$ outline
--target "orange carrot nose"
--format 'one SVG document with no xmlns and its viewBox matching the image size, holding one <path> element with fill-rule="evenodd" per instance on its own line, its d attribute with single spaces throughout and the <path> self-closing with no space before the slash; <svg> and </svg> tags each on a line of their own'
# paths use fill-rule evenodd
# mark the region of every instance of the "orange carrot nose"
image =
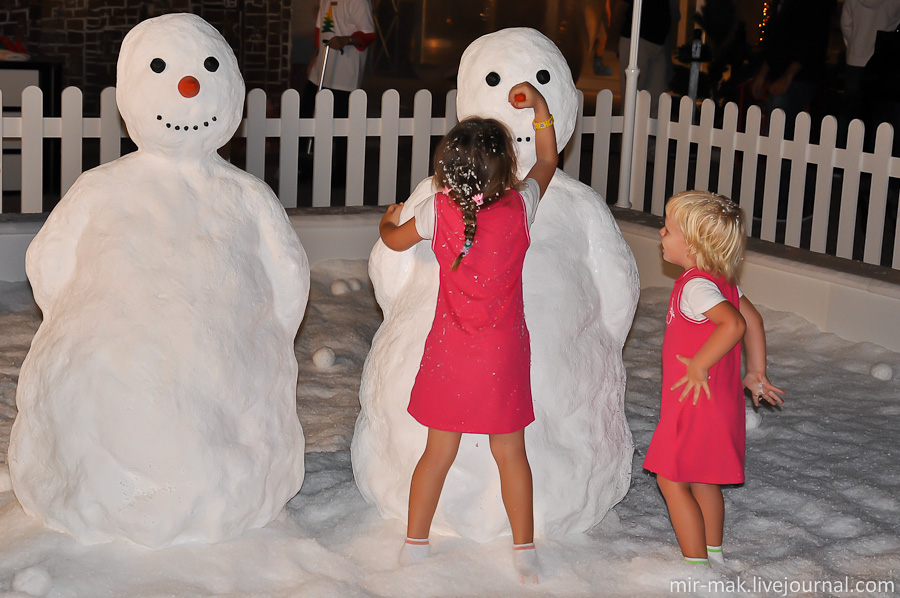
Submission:
<svg viewBox="0 0 900 598">
<path fill-rule="evenodd" d="M 517 102 L 524 102 L 526 99 L 526 95 L 523 93 L 519 93 L 514 96 L 514 100 Z"/>
<path fill-rule="evenodd" d="M 198 80 L 192 76 L 185 76 L 178 82 L 178 89 L 182 96 L 189 98 L 196 96 L 200 90 L 200 85 Z"/>
</svg>

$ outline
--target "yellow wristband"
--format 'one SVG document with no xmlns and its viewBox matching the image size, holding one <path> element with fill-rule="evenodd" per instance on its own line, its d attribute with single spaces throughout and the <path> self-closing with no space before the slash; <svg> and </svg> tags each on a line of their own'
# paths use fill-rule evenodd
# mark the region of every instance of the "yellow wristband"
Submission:
<svg viewBox="0 0 900 598">
<path fill-rule="evenodd" d="M 533 126 L 534 130 L 544 129 L 554 125 L 554 120 L 552 114 L 547 120 L 541 122 L 533 121 Z"/>
</svg>

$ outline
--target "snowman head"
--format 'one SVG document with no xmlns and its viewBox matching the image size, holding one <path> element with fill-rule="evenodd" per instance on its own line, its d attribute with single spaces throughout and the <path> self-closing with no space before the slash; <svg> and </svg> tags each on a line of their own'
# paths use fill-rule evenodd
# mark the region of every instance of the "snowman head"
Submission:
<svg viewBox="0 0 900 598">
<path fill-rule="evenodd" d="M 499 120 L 510 129 L 517 152 L 519 178 L 524 176 L 536 162 L 532 109 L 519 110 L 510 105 L 508 98 L 510 87 L 527 80 L 543 95 L 553 116 L 558 149 L 561 151 L 573 133 L 577 114 L 577 92 L 568 66 L 561 52 L 553 42 L 538 31 L 530 28 L 509 28 L 480 37 L 470 44 L 461 57 L 458 78 L 457 115 L 460 120 L 473 115 Z"/>
<path fill-rule="evenodd" d="M 116 100 L 130 136 L 141 149 L 151 153 L 190 159 L 199 159 L 211 154 L 230 139 L 240 124 L 245 88 L 233 51 L 219 32 L 201 18 L 192 14 L 168 14 L 141 22 L 125 36 L 118 59 Z"/>
</svg>

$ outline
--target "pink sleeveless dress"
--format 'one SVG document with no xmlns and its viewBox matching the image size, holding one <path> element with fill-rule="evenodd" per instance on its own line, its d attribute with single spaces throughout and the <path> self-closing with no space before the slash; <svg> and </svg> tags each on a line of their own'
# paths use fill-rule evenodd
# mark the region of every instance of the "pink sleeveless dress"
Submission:
<svg viewBox="0 0 900 598">
<path fill-rule="evenodd" d="M 726 300 L 739 309 L 738 288 L 722 279 L 693 268 L 684 272 L 676 281 L 670 299 L 667 315 L 667 325 L 662 348 L 662 397 L 659 422 L 655 430 L 643 464 L 644 468 L 675 482 L 719 484 L 736 484 L 744 482 L 745 430 L 745 402 L 740 374 L 741 362 L 741 342 L 709 369 L 711 401 L 702 393 L 695 406 L 691 394 L 679 403 L 682 387 L 669 390 L 685 373 L 685 366 L 675 355 L 693 356 L 707 340 L 717 325 L 710 321 L 697 322 L 683 315 L 680 308 L 682 290 L 686 282 L 697 277 L 709 279 L 719 288 Z"/>
<path fill-rule="evenodd" d="M 438 192 L 434 199 L 434 232 L 431 243 L 441 270 L 435 319 L 426 340 L 424 353 L 411 394 L 408 411 L 420 423 L 430 428 L 454 432 L 500 434 L 518 431 L 534 421 L 530 379 L 530 338 L 525 322 L 522 283 L 523 260 L 530 242 L 524 201 L 518 191 L 509 190 L 499 201 L 478 211 L 474 244 L 455 272 L 449 268 L 464 246 L 464 227 L 461 213 L 452 200 Z"/>
</svg>

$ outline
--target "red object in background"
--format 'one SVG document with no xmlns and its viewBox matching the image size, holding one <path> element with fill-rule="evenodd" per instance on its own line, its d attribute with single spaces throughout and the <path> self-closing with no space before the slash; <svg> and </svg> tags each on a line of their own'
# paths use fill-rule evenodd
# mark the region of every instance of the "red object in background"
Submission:
<svg viewBox="0 0 900 598">
<path fill-rule="evenodd" d="M 198 80 L 192 76 L 185 76 L 178 82 L 178 89 L 182 96 L 189 98 L 196 96 L 200 90 L 200 85 Z"/>
<path fill-rule="evenodd" d="M 525 101 L 526 97 L 527 96 L 523 93 L 519 93 L 514 96 L 514 100 L 517 102 L 521 102 Z"/>
</svg>

